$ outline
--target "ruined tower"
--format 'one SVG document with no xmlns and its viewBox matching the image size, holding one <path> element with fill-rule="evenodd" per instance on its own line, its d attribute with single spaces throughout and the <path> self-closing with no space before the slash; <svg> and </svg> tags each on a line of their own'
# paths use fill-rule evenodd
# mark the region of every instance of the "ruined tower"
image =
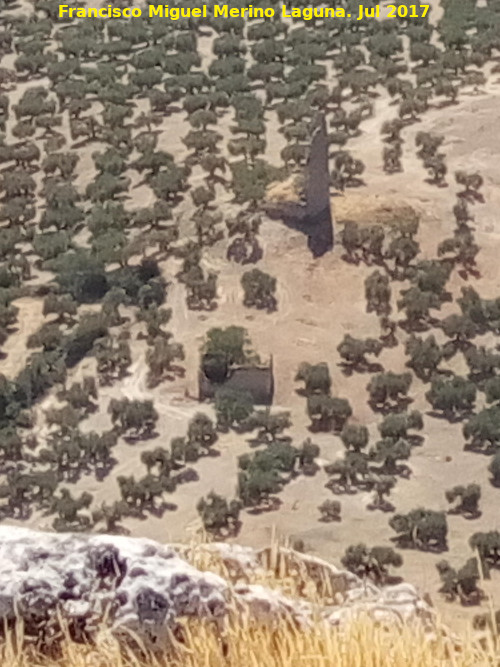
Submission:
<svg viewBox="0 0 500 667">
<path fill-rule="evenodd" d="M 280 219 L 286 225 L 307 235 L 309 248 L 316 258 L 333 249 L 333 223 L 330 202 L 330 181 L 328 155 L 328 141 L 325 118 L 323 114 L 317 118 L 315 127 L 313 131 L 309 155 L 304 172 L 304 188 L 302 200 L 297 202 L 268 202 L 265 206 L 268 215 L 274 219 Z"/>
</svg>

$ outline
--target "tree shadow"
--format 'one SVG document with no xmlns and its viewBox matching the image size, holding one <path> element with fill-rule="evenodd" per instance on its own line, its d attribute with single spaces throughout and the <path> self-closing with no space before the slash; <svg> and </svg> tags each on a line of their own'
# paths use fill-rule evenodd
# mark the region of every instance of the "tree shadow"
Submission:
<svg viewBox="0 0 500 667">
<path fill-rule="evenodd" d="M 379 504 L 377 503 L 370 503 L 366 506 L 368 510 L 372 511 L 376 511 L 378 510 L 387 513 L 394 512 L 396 508 L 393 504 L 387 501 L 383 501 L 385 502 Z"/>
<path fill-rule="evenodd" d="M 139 507 L 130 508 L 129 512 L 129 516 L 143 521 L 147 520 L 150 515 L 161 519 L 167 511 L 176 511 L 179 507 L 175 504 L 162 501 L 156 506 L 154 498 L 147 501 Z"/>
<path fill-rule="evenodd" d="M 459 506 L 455 507 L 457 508 L 452 508 L 447 511 L 447 514 L 453 516 L 461 516 L 465 519 L 469 521 L 479 519 L 482 515 L 482 513 L 479 509 L 475 512 L 470 512 L 465 510 Z"/>
<path fill-rule="evenodd" d="M 379 339 L 382 343 L 384 347 L 385 348 L 390 349 L 398 346 L 399 342 L 394 332 L 391 333 L 386 335 L 379 335 Z"/>
<path fill-rule="evenodd" d="M 410 444 L 413 447 L 417 447 L 422 446 L 425 440 L 425 437 L 417 434 L 407 434 L 406 439 Z"/>
<path fill-rule="evenodd" d="M 100 139 L 89 137 L 86 138 L 81 140 L 73 142 L 71 146 L 71 149 L 79 149 L 87 146 L 88 144 L 93 143 L 98 143 Z"/>
<path fill-rule="evenodd" d="M 178 378 L 183 379 L 186 374 L 186 370 L 184 367 L 176 365 L 171 365 L 170 372 L 164 374 L 163 378 L 169 381 L 173 381 Z"/>
<path fill-rule="evenodd" d="M 141 442 L 159 437 L 160 434 L 156 430 L 140 434 L 135 434 L 123 435 L 122 437 L 125 442 L 132 445 Z"/>
<path fill-rule="evenodd" d="M 105 466 L 94 467 L 94 471 L 95 477 L 98 482 L 101 482 L 105 480 L 118 462 L 115 458 L 111 458 Z"/>
<path fill-rule="evenodd" d="M 460 423 L 467 419 L 469 419 L 475 414 L 473 409 L 465 411 L 458 412 L 460 413 L 447 414 L 441 411 L 434 410 L 430 410 L 425 413 L 426 415 L 439 420 L 443 421 L 447 421 L 451 424 L 455 424 Z"/>
<path fill-rule="evenodd" d="M 436 102 L 431 106 L 435 109 L 439 109 L 438 110 L 449 108 L 451 106 L 455 106 L 459 104 L 459 102 L 457 98 L 449 100 L 444 100 L 440 102 Z"/>
<path fill-rule="evenodd" d="M 329 490 L 335 495 L 357 495 L 358 489 L 354 486 L 347 486 L 340 483 L 334 480 L 330 480 L 325 484 L 325 488 Z"/>
<path fill-rule="evenodd" d="M 330 523 L 340 523 L 342 520 L 341 516 L 337 516 L 333 517 L 329 516 L 322 516 L 317 520 L 321 523 L 329 524 Z"/>
<path fill-rule="evenodd" d="M 410 397 L 403 397 L 392 403 L 388 403 L 383 405 L 378 404 L 373 401 L 368 401 L 369 406 L 374 412 L 379 413 L 383 415 L 398 413 L 406 411 L 409 405 L 414 402 L 414 399 Z"/>
<path fill-rule="evenodd" d="M 497 452 L 498 448 L 495 444 L 489 443 L 479 443 L 469 442 L 464 444 L 463 450 L 469 452 L 480 454 L 487 456 L 491 456 Z"/>
<path fill-rule="evenodd" d="M 300 473 L 304 475 L 304 476 L 311 477 L 315 476 L 320 470 L 320 466 L 315 462 L 311 462 L 313 463 L 305 463 L 301 466 L 300 471 Z"/>
<path fill-rule="evenodd" d="M 417 322 L 412 322 L 407 319 L 405 320 L 399 320 L 397 324 L 402 329 L 408 334 L 415 333 L 422 333 L 430 330 L 435 324 L 430 319 L 426 320 L 422 320 Z"/>
<path fill-rule="evenodd" d="M 247 513 L 253 516 L 258 516 L 262 514 L 278 510 L 282 504 L 281 500 L 275 496 L 271 496 L 269 499 L 268 504 L 264 505 L 261 505 L 247 509 Z"/>
<path fill-rule="evenodd" d="M 162 501 L 159 506 L 154 506 L 147 508 L 150 513 L 154 516 L 158 518 L 162 518 L 166 511 L 171 512 L 178 510 L 178 505 L 164 501 Z"/>
<path fill-rule="evenodd" d="M 435 178 L 430 177 L 423 180 L 429 185 L 433 185 L 441 189 L 449 187 L 449 184 L 446 182 L 437 181 Z"/>
<path fill-rule="evenodd" d="M 246 441 L 249 446 L 249 447 L 253 449 L 267 444 L 267 441 L 257 437 L 254 437 L 246 439 Z"/>
<path fill-rule="evenodd" d="M 347 183 L 346 181 L 345 187 L 350 188 L 358 188 L 366 186 L 366 182 L 363 179 L 359 178 L 351 178 Z"/>
<path fill-rule="evenodd" d="M 482 275 L 480 271 L 477 269 L 468 268 L 464 268 L 459 270 L 458 269 L 458 274 L 463 280 L 468 281 L 470 276 L 471 276 L 475 279 L 481 279 Z"/>
<path fill-rule="evenodd" d="M 396 544 L 398 548 L 406 550 L 411 549 L 425 553 L 430 553 L 439 554 L 448 551 L 448 546 L 447 542 L 439 544 L 416 544 L 410 537 L 404 536 L 396 536 L 390 538 L 390 541 Z"/>
<path fill-rule="evenodd" d="M 212 447 L 209 447 L 205 448 L 203 453 L 202 456 L 209 458 L 218 458 L 221 456 L 221 452 L 218 450 Z"/>
<path fill-rule="evenodd" d="M 340 362 L 336 365 L 341 368 L 341 372 L 347 377 L 351 377 L 355 373 L 374 373 L 383 372 L 384 368 L 380 363 L 374 362 L 367 362 L 364 364 L 351 364 L 347 362 Z"/>
<path fill-rule="evenodd" d="M 193 468 L 187 468 L 182 470 L 174 476 L 172 478 L 176 484 L 181 484 L 199 481 L 200 478 L 198 472 Z"/>
<path fill-rule="evenodd" d="M 307 430 L 311 433 L 328 433 L 333 432 L 334 434 L 339 435 L 341 431 L 333 427 L 333 426 L 330 422 L 333 420 L 328 420 L 328 422 L 312 422 L 308 427 L 307 425 Z"/>
<path fill-rule="evenodd" d="M 437 375 L 447 377 L 452 377 L 454 376 L 454 372 L 452 370 L 448 369 L 443 369 L 437 368 L 439 369 L 433 370 L 430 376 L 424 380 L 422 378 L 418 378 L 422 380 L 422 381 L 427 383 L 432 381 L 432 373 L 434 373 Z"/>
<path fill-rule="evenodd" d="M 412 474 L 412 470 L 407 464 L 401 463 L 389 468 L 384 464 L 377 466 L 371 466 L 369 471 L 379 475 L 388 475 L 394 477 L 398 477 L 401 479 L 410 479 Z"/>
<path fill-rule="evenodd" d="M 19 332 L 20 331 L 20 327 L 18 326 L 12 325 L 14 326 L 9 326 L 5 328 L 6 332 L 9 336 Z"/>
<path fill-rule="evenodd" d="M 482 193 L 471 190 L 465 190 L 457 193 L 457 197 L 463 199 L 471 204 L 480 203 L 485 203 L 485 198 Z"/>
<path fill-rule="evenodd" d="M 340 258 L 347 263 L 357 266 L 362 262 L 362 258 L 357 256 L 351 255 L 347 253 L 343 253 Z"/>
<path fill-rule="evenodd" d="M 212 312 L 218 308 L 218 304 L 215 300 L 209 303 L 198 303 L 191 301 L 187 304 L 189 310 L 200 312 L 204 311 L 205 312 Z"/>
</svg>

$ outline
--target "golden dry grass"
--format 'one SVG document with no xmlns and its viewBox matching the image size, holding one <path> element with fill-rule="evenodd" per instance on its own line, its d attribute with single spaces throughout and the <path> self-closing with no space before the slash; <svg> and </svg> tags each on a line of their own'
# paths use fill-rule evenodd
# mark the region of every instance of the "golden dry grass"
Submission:
<svg viewBox="0 0 500 667">
<path fill-rule="evenodd" d="M 63 642 L 61 652 L 56 658 L 39 655 L 29 648 L 15 649 L 22 643 L 22 632 L 8 638 L 0 648 L 0 664 L 4 667 L 267 667 L 492 667 L 500 665 L 500 658 L 491 639 L 480 647 L 469 636 L 453 640 L 445 634 L 430 638 L 418 629 L 406 627 L 385 629 L 366 619 L 354 623 L 346 629 L 334 628 L 321 624 L 306 630 L 293 628 L 285 621 L 272 628 L 240 621 L 231 623 L 222 636 L 212 627 L 198 623 L 183 625 L 183 643 L 173 640 L 174 648 L 167 654 L 138 657 L 137 652 L 125 649 L 104 631 L 94 646 L 77 644 L 67 640 Z"/>
</svg>

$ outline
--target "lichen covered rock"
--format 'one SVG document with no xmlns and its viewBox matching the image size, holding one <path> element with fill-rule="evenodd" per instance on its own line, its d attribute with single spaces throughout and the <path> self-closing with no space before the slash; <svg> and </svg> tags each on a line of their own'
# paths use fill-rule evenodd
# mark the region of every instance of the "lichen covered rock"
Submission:
<svg viewBox="0 0 500 667">
<path fill-rule="evenodd" d="M 171 548 L 146 539 L 115 536 L 41 533 L 20 528 L 0 526 L 0 614 L 9 621 L 21 615 L 28 635 L 41 636 L 46 640 L 58 631 L 58 611 L 68 623 L 71 634 L 77 639 L 90 639 L 104 617 L 116 635 L 125 636 L 135 633 L 148 644 L 161 647 L 168 639 L 167 628 L 171 628 L 179 618 L 190 616 L 219 618 L 227 613 L 228 583 L 212 572 L 200 572 L 183 559 Z"/>
</svg>

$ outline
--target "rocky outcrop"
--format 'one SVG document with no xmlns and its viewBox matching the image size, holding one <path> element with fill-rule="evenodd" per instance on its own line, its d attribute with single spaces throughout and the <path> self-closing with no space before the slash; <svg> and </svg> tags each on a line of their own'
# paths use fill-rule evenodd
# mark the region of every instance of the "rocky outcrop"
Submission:
<svg viewBox="0 0 500 667">
<path fill-rule="evenodd" d="M 174 626 L 177 619 L 186 616 L 221 618 L 227 613 L 228 583 L 211 572 L 200 572 L 177 554 L 174 549 L 149 540 L 114 536 L 41 533 L 25 529 L 0 526 L 0 615 L 9 622 L 20 616 L 23 620 L 26 634 L 48 640 L 59 631 L 58 611 L 68 625 L 69 631 L 76 640 L 90 640 L 105 619 L 115 635 L 126 637 L 135 632 L 146 644 L 162 647 L 167 640 L 167 628 Z"/>
<path fill-rule="evenodd" d="M 407 584 L 381 590 L 321 560 L 286 549 L 255 551 L 251 549 L 223 544 L 206 545 L 195 548 L 165 546 L 147 539 L 116 536 L 44 533 L 0 525 L 0 615 L 9 625 L 22 618 L 26 636 L 36 637 L 44 645 L 56 640 L 62 618 L 75 641 L 92 641 L 104 624 L 114 636 L 126 642 L 136 635 L 146 647 L 162 649 L 166 646 L 179 620 L 186 617 L 207 618 L 222 625 L 229 614 L 245 611 L 246 615 L 272 624 L 285 615 L 300 625 L 306 625 L 319 615 L 327 623 L 337 625 L 365 612 L 387 621 L 419 621 L 431 629 L 434 622 L 433 610 L 419 598 L 414 588 Z M 318 608 L 304 597 L 285 595 L 279 588 L 253 583 L 276 567 L 302 572 L 313 581 L 327 580 L 331 589 L 330 599 Z M 225 576 L 204 570 L 211 560 Z M 188 560 L 201 565 L 195 568 Z"/>
<path fill-rule="evenodd" d="M 349 571 L 340 569 L 324 560 L 317 557 L 301 553 L 285 547 L 273 547 L 259 550 L 221 543 L 197 546 L 195 550 L 218 554 L 227 569 L 228 576 L 236 586 L 236 590 L 244 590 L 238 583 L 243 578 L 247 580 L 258 578 L 271 571 L 278 579 L 291 577 L 309 587 L 309 593 L 315 594 L 325 602 L 319 614 L 330 624 L 337 625 L 364 615 L 380 621 L 402 623 L 417 621 L 429 632 L 434 632 L 436 624 L 435 610 L 419 596 L 414 586 L 408 583 L 402 583 L 379 588 L 368 580 L 363 580 Z M 294 601 L 295 609 L 300 619 L 310 618 L 313 607 L 304 603 L 299 599 Z M 285 608 L 291 601 L 286 598 L 283 602 Z M 319 610 L 314 606 L 316 616 Z"/>
</svg>

